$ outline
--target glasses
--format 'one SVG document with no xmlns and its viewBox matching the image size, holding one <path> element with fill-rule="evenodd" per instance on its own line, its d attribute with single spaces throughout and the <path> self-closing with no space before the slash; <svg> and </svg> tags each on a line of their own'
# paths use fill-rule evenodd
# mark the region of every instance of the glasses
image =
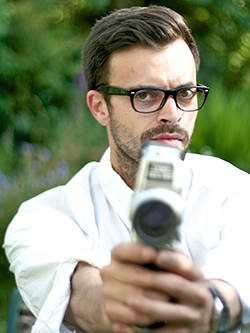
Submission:
<svg viewBox="0 0 250 333">
<path fill-rule="evenodd" d="M 178 108 L 183 111 L 188 112 L 196 111 L 202 108 L 205 102 L 209 92 L 209 87 L 198 84 L 197 86 L 188 86 L 175 89 L 169 90 L 158 88 L 154 88 L 148 87 L 129 90 L 117 87 L 106 85 L 102 85 L 97 88 L 97 91 L 101 91 L 104 95 L 115 95 L 130 96 L 131 103 L 133 108 L 136 112 L 145 113 L 152 113 L 157 111 L 161 109 L 165 104 L 169 96 L 172 96 Z"/>
</svg>

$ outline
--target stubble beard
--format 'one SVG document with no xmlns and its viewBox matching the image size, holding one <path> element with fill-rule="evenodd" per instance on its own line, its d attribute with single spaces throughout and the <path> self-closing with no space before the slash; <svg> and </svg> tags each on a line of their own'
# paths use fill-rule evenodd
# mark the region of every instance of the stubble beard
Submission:
<svg viewBox="0 0 250 333">
<path fill-rule="evenodd" d="M 125 133 L 129 133 L 128 128 L 123 124 L 118 121 L 115 117 L 111 106 L 109 107 L 110 125 L 110 130 L 111 134 L 116 146 L 116 151 L 115 151 L 118 168 L 120 170 L 116 170 L 120 175 L 126 183 L 134 184 L 135 179 L 138 167 L 138 163 L 140 158 L 141 153 L 141 149 L 144 142 L 151 140 L 157 136 L 163 134 L 168 134 L 176 133 L 182 136 L 182 141 L 181 158 L 183 161 L 188 150 L 191 140 L 192 135 L 189 136 L 188 132 L 177 124 L 164 124 L 154 128 L 148 130 L 144 132 L 139 136 L 130 137 Z"/>
</svg>

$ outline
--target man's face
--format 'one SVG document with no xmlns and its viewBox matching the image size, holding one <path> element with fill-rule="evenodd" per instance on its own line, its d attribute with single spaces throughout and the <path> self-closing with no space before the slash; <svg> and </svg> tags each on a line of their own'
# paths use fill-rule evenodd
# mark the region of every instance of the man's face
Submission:
<svg viewBox="0 0 250 333">
<path fill-rule="evenodd" d="M 146 140 L 155 140 L 180 148 L 183 159 L 189 146 L 194 127 L 197 112 L 184 112 L 176 107 L 174 99 L 170 96 L 167 100 L 163 108 L 153 113 L 138 113 L 132 108 L 129 96 L 124 96 L 112 95 L 110 98 L 110 105 L 108 108 L 109 118 L 109 122 L 107 126 L 109 139 L 111 150 L 111 161 L 114 168 L 117 172 L 121 174 L 120 169 L 138 162 L 142 145 Z M 163 50 L 158 51 L 153 49 L 139 47 L 129 49 L 113 54 L 110 60 L 110 73 L 108 85 L 129 89 L 133 89 L 141 87 L 155 87 L 167 89 L 173 89 L 190 85 L 196 85 L 196 69 L 194 59 L 192 54 L 186 43 L 182 40 L 179 40 L 169 45 Z"/>
</svg>

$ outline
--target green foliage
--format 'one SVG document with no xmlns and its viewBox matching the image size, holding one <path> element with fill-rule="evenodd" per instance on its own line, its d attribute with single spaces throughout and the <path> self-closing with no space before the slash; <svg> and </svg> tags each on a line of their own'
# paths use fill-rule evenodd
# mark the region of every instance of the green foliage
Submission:
<svg viewBox="0 0 250 333">
<path fill-rule="evenodd" d="M 210 92 L 206 104 L 199 112 L 193 137 L 191 147 L 191 151 L 199 153 L 205 153 L 220 157 L 232 163 L 242 169 L 250 173 L 250 154 L 249 145 L 250 119 L 248 95 L 246 92 L 236 91 L 230 93 L 224 89 L 222 84 L 218 81 L 212 83 Z"/>
<path fill-rule="evenodd" d="M 38 143 L 45 143 L 49 136 L 49 129 L 55 125 L 60 114 L 68 112 L 72 103 L 71 98 L 74 87 L 73 83 L 76 75 L 80 70 L 80 52 L 83 42 L 83 37 L 74 34 L 67 23 L 68 19 L 60 8 L 60 2 L 55 0 L 47 1 L 27 0 L 12 2 L 0 0 L 0 57 L 1 61 L 0 72 L 1 79 L 0 84 L 1 93 L 0 100 L 0 136 L 7 131 L 12 133 L 15 144 L 23 140 Z"/>
<path fill-rule="evenodd" d="M 214 78 L 221 79 L 229 91 L 233 87 L 249 87 L 250 81 L 250 54 L 249 50 L 250 42 L 250 10 L 249 3 L 242 1 L 230 0 L 224 1 L 220 0 L 212 1 L 203 7 L 196 1 L 192 0 L 193 6 L 191 6 L 193 10 L 186 17 L 193 31 L 201 52 L 202 62 L 201 69 L 203 80 L 209 79 L 209 83 Z"/>
</svg>

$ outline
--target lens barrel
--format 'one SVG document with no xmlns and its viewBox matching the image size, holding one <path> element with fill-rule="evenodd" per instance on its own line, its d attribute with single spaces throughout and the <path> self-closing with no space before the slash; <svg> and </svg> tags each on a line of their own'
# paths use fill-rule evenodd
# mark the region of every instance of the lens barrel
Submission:
<svg viewBox="0 0 250 333">
<path fill-rule="evenodd" d="M 150 237 L 160 237 L 170 230 L 171 227 L 177 223 L 175 214 L 169 205 L 166 204 L 159 201 L 153 201 L 147 202 L 139 206 L 137 209 L 135 217 L 135 226 L 137 226 L 138 231 L 141 232 Z"/>
<path fill-rule="evenodd" d="M 132 201 L 130 217 L 133 224 L 133 228 L 138 239 L 157 248 L 171 248 L 173 242 L 178 239 L 177 229 L 181 222 L 184 205 L 183 199 L 176 193 L 167 189 L 151 188 L 153 189 L 148 189 L 135 195 Z"/>
</svg>

